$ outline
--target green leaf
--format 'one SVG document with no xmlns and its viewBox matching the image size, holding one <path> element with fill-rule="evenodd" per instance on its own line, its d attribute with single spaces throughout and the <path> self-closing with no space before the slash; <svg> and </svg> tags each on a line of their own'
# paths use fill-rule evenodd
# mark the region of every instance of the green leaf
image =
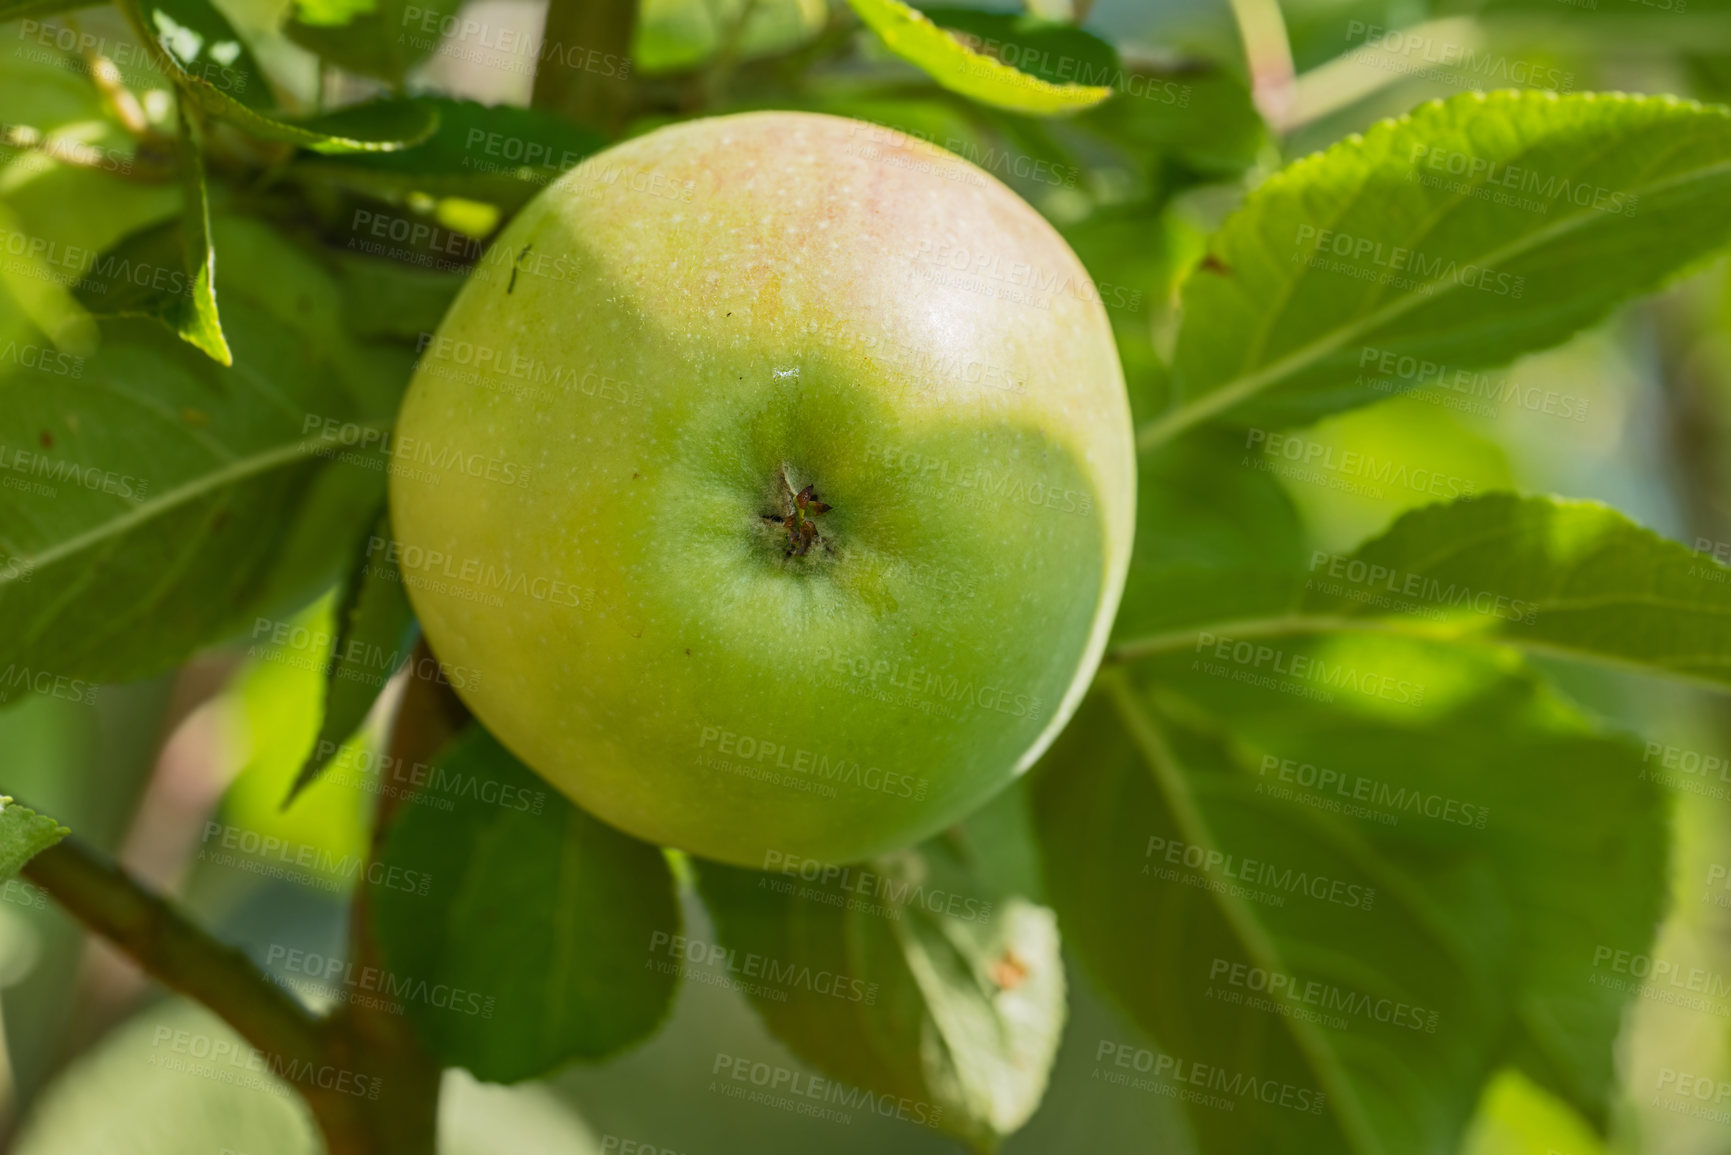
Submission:
<svg viewBox="0 0 1731 1155">
<path fill-rule="evenodd" d="M 1116 50 L 1108 43 L 1072 24 L 1050 21 L 1020 12 L 1002 12 L 955 6 L 921 5 L 919 9 L 935 26 L 957 37 L 975 53 L 994 55 L 1022 73 L 1055 86 L 1075 85 L 1079 76 L 1109 88 L 1122 67 Z"/>
<path fill-rule="evenodd" d="M 213 114 L 227 118 L 258 138 L 296 145 L 320 154 L 387 154 L 414 147 L 432 136 L 437 128 L 437 117 L 426 101 L 407 99 L 383 99 L 350 106 L 307 118 L 294 118 L 243 113 L 219 100 Z"/>
<path fill-rule="evenodd" d="M 0 0 L 0 23 L 23 18 L 41 19 L 61 13 L 95 5 L 99 0 Z"/>
<path fill-rule="evenodd" d="M 645 72 L 662 73 L 693 69 L 712 61 L 726 46 L 735 62 L 788 53 L 823 32 L 829 13 L 825 0 L 642 0 L 633 36 L 632 57 Z"/>
<path fill-rule="evenodd" d="M 355 552 L 337 611 L 337 629 L 324 687 L 321 719 L 317 737 L 289 792 L 289 803 L 314 782 L 351 736 L 358 731 L 390 678 L 409 660 L 417 625 L 401 576 L 389 549 L 380 548 L 391 541 L 388 514 L 382 511 Z"/>
<path fill-rule="evenodd" d="M 177 86 L 212 115 L 233 123 L 258 138 L 300 146 L 324 153 L 387 152 L 409 147 L 430 136 L 437 127 L 436 113 L 422 102 L 407 100 L 377 100 L 306 118 L 287 117 L 276 112 L 266 75 L 237 32 L 209 0 L 119 0 L 141 37 L 154 46 L 155 54 Z"/>
<path fill-rule="evenodd" d="M 408 350 L 360 345 L 342 330 L 337 289 L 314 263 L 264 225 L 237 218 L 219 218 L 214 230 L 224 257 L 224 327 L 237 364 L 226 369 L 149 322 L 105 321 L 102 346 L 75 382 L 18 370 L 0 378 L 7 402 L 0 410 L 0 551 L 30 565 L 0 573 L 1 700 L 38 673 L 97 681 L 125 681 L 155 673 L 334 579 L 382 496 L 384 460 L 355 442 L 381 442 L 412 367 Z M 345 458 L 328 465 L 320 458 L 340 449 Z"/>
<path fill-rule="evenodd" d="M 1621 513 L 1598 503 L 1494 494 L 1415 510 L 1349 556 L 1313 550 L 1298 596 L 1287 613 L 1267 618 L 1217 622 L 1200 631 L 1179 631 L 1123 643 L 1122 657 L 1171 650 L 1202 652 L 1224 639 L 1240 642 L 1341 631 L 1490 643 L 1538 654 L 1599 663 L 1721 686 L 1731 685 L 1731 568 L 1629 521 Z"/>
<path fill-rule="evenodd" d="M 1234 177 L 1253 164 L 1267 141 L 1267 130 L 1244 83 L 1221 68 L 1204 64 L 1159 69 L 1135 66 L 1124 69 L 1115 85 L 1120 96 L 1082 114 L 1077 125 L 1098 133 L 1134 161 L 1146 165 L 1150 179 L 1162 176 L 1156 169 L 1170 156 L 1201 175 L 1220 178 Z"/>
<path fill-rule="evenodd" d="M 1061 1033 L 1065 1003 L 1062 962 L 1051 912 L 1019 898 L 999 896 L 940 841 L 858 866 L 824 872 L 822 864 L 792 860 L 783 871 L 760 872 L 704 862 L 699 867 L 699 885 L 730 959 L 744 960 L 741 986 L 772 1032 L 809 1062 L 863 1088 L 902 1100 L 902 1115 L 953 1134 L 977 1150 L 989 1150 L 1029 1119 L 1043 1094 Z M 674 959 L 707 957 L 707 943 L 671 949 Z"/>
<path fill-rule="evenodd" d="M 652 1033 L 670 1007 L 677 979 L 649 964 L 650 943 L 679 934 L 680 921 L 672 877 L 664 854 L 597 821 L 556 794 L 479 726 L 472 727 L 437 759 L 429 774 L 461 803 L 449 812 L 426 805 L 404 808 L 387 835 L 382 862 L 432 879 L 427 895 L 378 890 L 374 923 L 389 971 L 412 981 L 447 985 L 468 997 L 446 1008 L 411 1000 L 405 1005 L 435 1055 L 489 1082 L 513 1082 L 538 1077 L 573 1059 L 604 1059 Z"/>
<path fill-rule="evenodd" d="M 332 250 L 325 254 L 333 263 L 341 285 L 346 327 L 358 337 L 403 340 L 417 343 L 436 329 L 465 279 L 465 274 L 413 267 L 397 261 Z"/>
<path fill-rule="evenodd" d="M 344 156 L 337 159 L 304 158 L 300 166 L 307 171 L 387 198 L 415 192 L 482 200 L 511 207 L 519 205 L 606 143 L 599 134 L 541 110 L 484 104 L 447 98 L 420 97 L 411 101 L 437 120 L 437 130 L 420 145 L 402 152 Z"/>
<path fill-rule="evenodd" d="M 1165 1053 L 1158 1061 L 1114 1051 L 1100 1068 L 1213 1095 L 1188 1109 L 1206 1151 L 1454 1154 L 1490 1076 L 1515 1062 L 1603 1126 L 1614 1084 L 1611 1059 L 1626 993 L 1593 982 L 1600 951 L 1647 950 L 1665 898 L 1665 800 L 1632 745 L 1605 737 L 1509 663 L 1397 640 L 1360 638 L 1341 648 L 1289 653 L 1422 678 L 1433 693 L 1398 708 L 1342 689 L 1333 703 L 1236 680 L 1183 655 L 1132 675 L 1110 670 L 1036 775 L 1032 810 L 1044 852 L 1049 893 L 1068 941 L 1110 993 Z"/>
<path fill-rule="evenodd" d="M 1293 603 L 1305 563 L 1305 535 L 1290 498 L 1272 474 L 1236 467 L 1242 452 L 1238 436 L 1197 436 L 1184 438 L 1142 462 L 1138 471 L 1137 522 L 1132 559 L 1113 636 L 1121 639 L 1149 635 L 1189 625 L 1248 619 L 1281 613 Z"/>
<path fill-rule="evenodd" d="M 0 883 L 16 876 L 30 859 L 66 838 L 72 832 L 53 819 L 15 803 L 10 796 L 0 795 Z"/>
<path fill-rule="evenodd" d="M 293 42 L 347 71 L 377 78 L 400 90 L 410 71 L 433 55 L 440 42 L 442 23 L 459 9 L 461 0 L 430 0 L 426 3 L 408 4 L 400 0 L 296 0 L 282 29 Z M 524 64 L 533 64 L 535 56 L 524 57 Z"/>
<path fill-rule="evenodd" d="M 882 40 L 889 51 L 926 71 L 939 85 L 980 102 L 1021 114 L 1049 116 L 1076 112 L 1097 105 L 1113 95 L 1112 86 L 1052 82 L 1019 70 L 990 55 L 974 51 L 919 12 L 898 0 L 848 0 L 855 12 Z"/>
<path fill-rule="evenodd" d="M 1512 1068 L 1500 1073 L 1487 1090 L 1462 1155 L 1544 1155 L 1552 1151 L 1565 1151 L 1573 1155 L 1606 1155 L 1606 1143 L 1572 1110 Z"/>
<path fill-rule="evenodd" d="M 180 110 L 180 175 L 184 201 L 179 219 L 136 232 L 98 259 L 78 290 L 77 297 L 94 317 L 142 317 L 157 320 L 222 366 L 234 363 L 221 328 L 214 291 L 215 257 L 210 238 L 210 212 L 204 169 L 202 112 L 183 101 Z"/>
<path fill-rule="evenodd" d="M 1216 237 L 1210 257 L 1188 281 L 1175 359 L 1178 406 L 1140 431 L 1144 451 L 1197 422 L 1226 417 L 1241 423 L 1290 424 L 1385 397 L 1366 377 L 1380 378 L 1384 355 L 1403 388 L 1499 364 L 1562 341 L 1630 297 L 1651 290 L 1716 250 L 1731 233 L 1731 111 L 1671 98 L 1529 92 L 1469 93 L 1426 106 L 1288 167 L 1256 190 Z"/>
</svg>

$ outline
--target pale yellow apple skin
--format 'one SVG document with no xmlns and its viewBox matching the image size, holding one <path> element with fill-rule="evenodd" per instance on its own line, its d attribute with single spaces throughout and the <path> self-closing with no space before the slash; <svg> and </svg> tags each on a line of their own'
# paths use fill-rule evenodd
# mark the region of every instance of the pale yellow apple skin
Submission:
<svg viewBox="0 0 1731 1155">
<path fill-rule="evenodd" d="M 584 808 L 639 838 L 759 869 L 798 860 L 844 863 L 913 842 L 961 819 L 1031 765 L 1071 715 L 1096 668 L 1122 591 L 1132 541 L 1135 470 L 1130 414 L 1108 319 L 1077 257 L 1033 209 L 994 179 L 947 153 L 868 124 L 812 114 L 752 113 L 666 127 L 593 157 L 538 195 L 497 239 L 426 347 L 401 411 L 392 461 L 391 509 L 404 580 L 430 643 L 471 709 L 512 752 Z M 832 510 L 812 519 L 822 535 L 806 555 L 789 557 L 781 469 L 794 491 L 810 483 Z"/>
</svg>

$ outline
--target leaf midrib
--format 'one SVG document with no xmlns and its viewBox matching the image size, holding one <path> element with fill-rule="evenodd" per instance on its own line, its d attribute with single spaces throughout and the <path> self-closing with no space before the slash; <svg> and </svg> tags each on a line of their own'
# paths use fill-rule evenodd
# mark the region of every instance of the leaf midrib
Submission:
<svg viewBox="0 0 1731 1155">
<path fill-rule="evenodd" d="M 1238 375 L 1205 394 L 1142 427 L 1136 438 L 1138 452 L 1147 452 L 1194 425 L 1267 389 L 1270 385 L 1333 352 L 1355 338 L 1425 303 L 1434 302 L 1462 287 L 1459 283 L 1436 277 L 1422 290 L 1415 290 L 1251 372 Z M 1556 221 L 1503 246 L 1466 259 L 1465 263 L 1491 266 L 1523 256 L 1532 248 L 1599 221 L 1603 215 L 1589 210 Z M 1707 179 L 1731 170 L 1731 161 L 1725 161 L 1684 172 L 1649 185 L 1640 186 L 1636 196 L 1651 196 L 1690 181 Z"/>
<path fill-rule="evenodd" d="M 329 441 L 315 437 L 280 445 L 229 461 L 222 466 L 181 485 L 131 506 L 115 516 L 106 519 L 29 557 L 32 566 L 23 573 L 47 567 L 134 530 L 156 518 L 222 489 L 280 468 L 291 466 L 332 447 Z M 357 423 L 363 432 L 385 432 L 393 425 L 388 420 Z M 13 582 L 22 580 L 22 573 L 0 574 L 0 589 Z"/>
<path fill-rule="evenodd" d="M 1187 784 L 1177 769 L 1174 755 L 1123 675 L 1109 670 L 1098 678 L 1143 760 L 1172 809 L 1185 840 L 1208 851 L 1218 850 L 1218 843 Z M 1335 1107 L 1333 1114 L 1353 1153 L 1360 1155 L 1387 1155 L 1368 1119 L 1362 1100 L 1340 1061 L 1313 1024 L 1295 1017 L 1279 1016 Z M 1215 894 L 1221 913 L 1254 962 L 1272 974 L 1284 970 L 1280 952 L 1241 898 L 1233 893 Z"/>
</svg>

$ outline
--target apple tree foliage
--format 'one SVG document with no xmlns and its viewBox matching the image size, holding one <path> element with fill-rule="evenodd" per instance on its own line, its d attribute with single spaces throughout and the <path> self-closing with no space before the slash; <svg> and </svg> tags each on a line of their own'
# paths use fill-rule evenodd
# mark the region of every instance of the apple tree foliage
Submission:
<svg viewBox="0 0 1731 1155">
<path fill-rule="evenodd" d="M 433 772 L 540 796 L 536 809 L 402 807 L 385 816 L 376 851 L 391 866 L 455 879 L 431 905 L 383 890 L 367 912 L 388 967 L 498 996 L 485 1019 L 409 1011 L 436 1062 L 509 1083 L 615 1055 L 655 1033 L 676 995 L 673 970 L 644 966 L 644 947 L 682 935 L 679 892 L 695 890 L 725 947 L 869 982 L 872 1000 L 751 997 L 766 1026 L 802 1060 L 851 1086 L 906 1102 L 971 1150 L 991 1150 L 1034 1114 L 1064 1032 L 1069 987 L 1090 981 L 1181 1070 L 1205 1067 L 1282 1089 L 1274 1098 L 1186 1111 L 1203 1152 L 1453 1153 L 1498 1072 L 1517 1069 L 1600 1131 L 1608 1125 L 1625 991 L 1590 982 L 1595 951 L 1647 951 L 1664 907 L 1668 807 L 1634 746 L 1554 688 L 1551 672 L 1582 662 L 1731 689 L 1731 587 L 1691 550 L 1602 505 L 1501 491 L 1414 508 L 1344 555 L 1317 549 L 1285 488 L 1245 454 L 1332 415 L 1553 347 L 1716 256 L 1731 237 L 1731 110 L 1670 97 L 1507 90 L 1430 102 L 1250 181 L 1273 147 L 1242 82 L 1221 66 L 1135 63 L 1076 26 L 1026 16 L 853 0 L 851 13 L 787 4 L 747 28 L 648 20 L 635 27 L 637 129 L 693 112 L 779 105 L 850 115 L 947 143 L 979 163 L 1035 161 L 1078 191 L 1109 168 L 1124 195 L 1060 223 L 1101 282 L 1133 286 L 1143 308 L 1112 313 L 1139 421 L 1138 541 L 1112 651 L 1080 713 L 1016 795 L 1017 822 L 948 836 L 851 870 L 973 897 L 966 920 L 911 904 L 892 917 L 791 897 L 773 875 L 688 860 L 622 836 L 549 792 L 476 726 L 440 753 Z M 106 54 L 130 46 L 144 103 L 58 47 L 0 64 L 7 183 L 0 187 L 0 342 L 36 353 L 0 366 L 0 701 L 58 682 L 87 687 L 156 675 L 338 590 L 320 725 L 295 789 L 315 783 L 413 648 L 415 621 L 381 541 L 392 418 L 422 340 L 504 216 L 621 130 L 548 110 L 461 101 L 406 82 L 433 49 L 402 36 L 403 4 L 295 0 L 281 32 L 373 96 L 328 108 L 267 67 L 212 0 L 0 0 L 0 18 L 33 45 L 43 29 L 95 29 Z M 1210 979 L 1235 967 L 1406 1011 L 1388 1021 L 1307 1015 L 1300 1000 L 1220 1001 Z M 1612 195 L 1512 212 L 1486 180 L 1514 165 Z M 0 876 L 63 836 L 56 822 L 0 799 Z M 1206 185 L 1239 190 L 1242 200 L 1211 236 L 1190 235 L 1170 211 L 1177 193 Z M 1357 821 L 1333 800 L 1367 793 L 1446 807 L 1446 822 Z M 367 215 L 404 224 L 391 257 L 367 251 Z M 1366 353 L 1430 369 L 1367 386 Z M 1459 158 L 1457 180 L 1414 179 L 1430 156 Z M 1167 303 L 1168 333 L 1157 339 L 1146 312 Z M 1290 764 L 1323 772 L 1273 790 Z"/>
</svg>

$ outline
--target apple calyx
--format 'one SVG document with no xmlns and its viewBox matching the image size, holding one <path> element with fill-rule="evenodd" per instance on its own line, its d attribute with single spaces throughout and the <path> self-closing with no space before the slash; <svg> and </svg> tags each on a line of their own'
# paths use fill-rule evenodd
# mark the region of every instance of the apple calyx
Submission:
<svg viewBox="0 0 1731 1155">
<path fill-rule="evenodd" d="M 786 546 L 783 557 L 806 557 L 815 543 L 822 543 L 827 550 L 833 551 L 818 529 L 814 519 L 830 511 L 832 507 L 820 499 L 813 484 L 807 484 L 796 493 L 787 478 L 787 467 L 778 470 L 780 512 L 761 514 L 763 521 L 779 525 L 786 533 Z"/>
</svg>

